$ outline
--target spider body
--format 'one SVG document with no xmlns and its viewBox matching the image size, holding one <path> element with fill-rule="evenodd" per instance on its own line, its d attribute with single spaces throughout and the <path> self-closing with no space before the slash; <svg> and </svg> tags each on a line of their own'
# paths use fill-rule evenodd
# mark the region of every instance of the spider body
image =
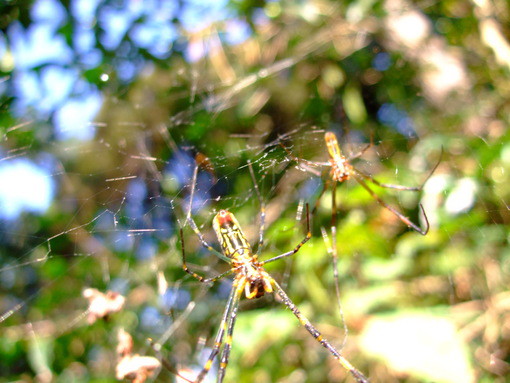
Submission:
<svg viewBox="0 0 510 383">
<path fill-rule="evenodd" d="M 343 155 L 341 151 L 335 134 L 331 132 L 327 132 L 325 135 L 325 140 L 329 155 L 330 156 L 329 161 L 331 168 L 330 173 L 333 181 L 342 182 L 350 179 L 354 171 L 352 165 L 348 162 L 347 158 Z"/>
</svg>

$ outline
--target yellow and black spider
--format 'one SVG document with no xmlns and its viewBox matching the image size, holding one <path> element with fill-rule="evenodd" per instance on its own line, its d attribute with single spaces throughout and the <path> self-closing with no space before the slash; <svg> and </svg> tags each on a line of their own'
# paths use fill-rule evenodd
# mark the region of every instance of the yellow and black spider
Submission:
<svg viewBox="0 0 510 383">
<path fill-rule="evenodd" d="M 235 216 L 227 210 L 220 210 L 213 219 L 213 227 L 221 247 L 221 253 L 209 245 L 206 241 L 192 217 L 188 215 L 187 220 L 199 238 L 203 247 L 229 263 L 232 267 L 227 271 L 215 277 L 206 278 L 189 269 L 186 263 L 183 229 L 180 230 L 183 269 L 203 284 L 216 281 L 231 274 L 235 274 L 231 290 L 222 317 L 221 323 L 208 359 L 194 382 L 200 383 L 211 368 L 215 357 L 221 352 L 217 381 L 221 383 L 224 379 L 232 346 L 233 332 L 240 300 L 243 293 L 249 299 L 258 298 L 270 293 L 276 293 L 311 335 L 338 360 L 341 365 L 355 378 L 358 383 L 369 383 L 368 379 L 357 369 L 326 339 L 321 334 L 300 311 L 277 282 L 265 270 L 263 266 L 268 263 L 293 255 L 311 238 L 308 204 L 306 208 L 307 214 L 307 234 L 293 250 L 281 254 L 264 261 L 259 261 L 258 257 L 263 244 L 265 213 L 265 208 L 250 163 L 249 164 L 250 171 L 260 203 L 260 225 L 258 251 L 254 253 Z"/>
</svg>

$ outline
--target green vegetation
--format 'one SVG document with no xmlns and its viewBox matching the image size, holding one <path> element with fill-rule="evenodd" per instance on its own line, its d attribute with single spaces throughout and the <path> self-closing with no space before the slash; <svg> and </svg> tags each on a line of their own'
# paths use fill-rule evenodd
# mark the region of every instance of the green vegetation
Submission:
<svg viewBox="0 0 510 383">
<path fill-rule="evenodd" d="M 28 71 L 41 79 L 50 66 L 74 70 L 76 79 L 68 99 L 74 98 L 88 86 L 101 92 L 101 110 L 90 122 L 96 132 L 90 140 L 60 137 L 54 120 L 58 106 L 43 113 L 33 105 L 21 109 L 15 88 L 22 65 L 9 55 L 16 36 L 6 32 L 18 22 L 29 29 L 42 22 L 33 15 L 31 3 L 12 1 L 0 6 L 0 28 L 6 49 L 0 53 L 2 163 L 21 156 L 41 164 L 51 156 L 51 176 L 57 191 L 49 210 L 40 215 L 24 213 L 16 220 L 0 222 L 0 381 L 115 382 L 117 331 L 122 327 L 134 337 L 134 353 L 166 358 L 174 368 L 198 367 L 216 335 L 230 285 L 223 281 L 206 288 L 182 272 L 179 227 L 183 227 L 188 262 L 198 274 L 212 276 L 227 270 L 228 264 L 203 250 L 189 225 L 185 225 L 196 153 L 207 155 L 212 169 L 203 164 L 198 176 L 192 216 L 213 246 L 219 249 L 210 225 L 215 213 L 222 208 L 233 211 L 255 249 L 258 237 L 259 205 L 246 162 L 251 161 L 268 212 L 262 260 L 293 249 L 306 233 L 305 217 L 296 213 L 308 202 L 312 211 L 328 172 L 318 177 L 290 159 L 281 142 L 298 158 L 327 162 L 323 131 L 336 131 L 346 154 L 357 152 L 372 140 L 375 146 L 353 163 L 382 182 L 419 187 L 442 155 L 442 161 L 419 193 L 372 187 L 379 196 L 423 228 L 425 224 L 418 204 L 424 205 L 431 231 L 422 237 L 377 203 L 354 179 L 337 187 L 338 212 L 337 237 L 339 284 L 347 338 L 336 300 L 332 261 L 320 233 L 323 226 L 331 236 L 331 190 L 322 196 L 312 216 L 313 238 L 292 258 L 266 267 L 306 316 L 372 382 L 505 382 L 510 371 L 510 292 L 510 187 L 510 76 L 510 7 L 502 0 L 492 2 L 451 0 L 440 2 L 310 0 L 302 2 L 229 1 L 220 20 L 190 29 L 181 16 L 168 20 L 177 34 L 160 56 L 134 40 L 135 31 L 159 14 L 154 10 L 130 20 L 119 44 L 112 50 L 104 41 L 103 11 L 128 9 L 132 1 L 107 1 L 98 6 L 88 27 L 94 37 L 88 50 L 98 52 L 99 62 L 85 65 L 76 47 L 76 31 L 83 26 L 65 1 L 60 7 L 65 16 L 55 33 L 73 54 L 68 62 L 35 65 Z M 354 382 L 279 301 L 271 296 L 242 302 L 225 382 Z M 87 288 L 119 291 L 127 298 L 124 309 L 92 324 L 87 321 L 87 301 L 81 294 Z M 245 22 L 250 31 L 242 42 L 228 43 L 234 20 Z M 155 381 L 170 381 L 175 376 L 163 367 Z M 149 338 L 162 343 L 160 353 L 151 348 Z M 179 1 L 178 16 L 192 5 Z M 133 76 L 126 75 L 126 63 L 133 63 Z"/>
</svg>

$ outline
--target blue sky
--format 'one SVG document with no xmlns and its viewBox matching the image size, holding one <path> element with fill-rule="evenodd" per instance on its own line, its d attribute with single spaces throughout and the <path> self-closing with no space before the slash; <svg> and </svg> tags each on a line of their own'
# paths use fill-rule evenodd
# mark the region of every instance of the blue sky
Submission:
<svg viewBox="0 0 510 383">
<path fill-rule="evenodd" d="M 45 169 L 37 165 L 29 159 L 22 158 L 0 163 L 0 211 L 3 218 L 10 219 L 16 219 L 22 211 L 40 214 L 45 212 L 49 206 L 54 195 L 54 181 L 49 172 Z"/>
<path fill-rule="evenodd" d="M 33 23 L 26 29 L 18 21 L 9 26 L 7 32 L 11 46 L 7 49 L 5 36 L 0 34 L 0 64 L 7 65 L 13 59 L 14 65 L 10 82 L 1 84 L 0 90 L 14 97 L 12 113 L 22 120 L 26 118 L 42 121 L 49 119 L 53 126 L 56 140 L 65 142 L 91 140 L 95 136 L 94 118 L 98 113 L 104 100 L 102 94 L 97 87 L 83 79 L 83 70 L 95 68 L 103 61 L 102 52 L 96 48 L 94 24 L 98 24 L 103 32 L 99 34 L 100 44 L 117 55 L 115 63 L 118 78 L 127 82 L 135 77 L 143 65 L 121 57 L 120 43 L 127 36 L 140 48 L 145 49 L 156 58 L 162 59 L 169 57 L 179 33 L 171 19 L 178 17 L 185 30 L 195 31 L 213 22 L 226 20 L 228 31 L 223 37 L 226 43 L 236 44 L 245 40 L 251 34 L 247 23 L 234 17 L 228 8 L 226 0 L 190 0 L 183 2 L 183 8 L 179 10 L 173 1 L 163 2 L 155 0 L 127 0 L 122 8 L 100 4 L 100 0 L 71 0 L 70 15 L 58 0 L 36 0 L 30 12 Z M 53 170 L 39 165 L 36 161 L 26 158 L 21 161 L 5 159 L 1 162 L 0 181 L 3 186 L 0 190 L 0 217 L 11 220 L 16 218 L 24 211 L 41 214 L 49 207 L 55 194 L 56 180 L 50 176 Z M 68 46 L 62 34 L 58 32 L 73 17 L 73 46 Z M 204 51 L 187 55 L 190 60 L 200 59 L 208 51 Z M 100 77 L 104 82 L 110 79 L 106 73 Z M 42 193 L 29 193 L 33 190 L 40 190 Z"/>
</svg>

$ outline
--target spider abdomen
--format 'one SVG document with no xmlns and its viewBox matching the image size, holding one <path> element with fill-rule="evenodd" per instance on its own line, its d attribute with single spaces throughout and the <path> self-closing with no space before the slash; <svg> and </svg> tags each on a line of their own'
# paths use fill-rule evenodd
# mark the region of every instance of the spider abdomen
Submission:
<svg viewBox="0 0 510 383">
<path fill-rule="evenodd" d="M 247 285 L 248 286 L 249 294 L 246 295 L 248 299 L 255 298 L 259 298 L 265 295 L 266 291 L 264 285 L 265 287 L 264 281 L 261 277 L 252 281 L 249 281 Z"/>
<path fill-rule="evenodd" d="M 249 257 L 236 257 L 232 263 L 232 265 L 236 270 L 237 278 L 240 278 L 240 289 L 244 288 L 246 297 L 250 299 L 262 297 L 265 293 L 269 293 L 273 292 L 271 281 L 271 279 L 265 270 L 257 264 L 255 256 L 254 254 Z"/>
</svg>

